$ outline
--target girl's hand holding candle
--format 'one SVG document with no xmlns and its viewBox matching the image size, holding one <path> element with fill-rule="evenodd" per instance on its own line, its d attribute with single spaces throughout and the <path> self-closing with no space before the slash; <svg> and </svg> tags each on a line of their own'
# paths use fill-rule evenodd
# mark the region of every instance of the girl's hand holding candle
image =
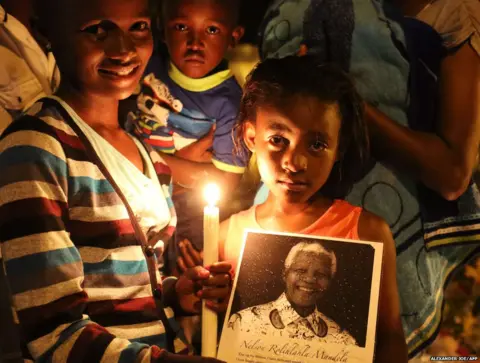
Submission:
<svg viewBox="0 0 480 363">
<path fill-rule="evenodd" d="M 214 264 L 206 267 L 210 272 L 210 278 L 204 281 L 203 284 L 204 288 L 197 292 L 197 296 L 204 300 L 207 307 L 212 310 L 218 313 L 222 313 L 225 312 L 229 301 L 231 291 L 232 279 L 230 273 L 233 266 L 227 262 L 218 262 Z"/>
<path fill-rule="evenodd" d="M 218 262 L 206 268 L 199 266 L 186 269 L 184 274 L 179 278 L 176 284 L 176 291 L 181 308 L 186 312 L 191 313 L 201 313 L 200 299 L 204 300 L 209 309 L 219 312 L 224 312 L 230 296 L 231 282 L 230 271 L 232 267 L 230 263 L 224 262 Z"/>
</svg>

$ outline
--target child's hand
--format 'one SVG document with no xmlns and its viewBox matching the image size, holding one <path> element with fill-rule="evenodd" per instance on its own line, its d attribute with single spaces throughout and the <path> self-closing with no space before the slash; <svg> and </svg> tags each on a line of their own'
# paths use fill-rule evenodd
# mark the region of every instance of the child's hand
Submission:
<svg viewBox="0 0 480 363">
<path fill-rule="evenodd" d="M 213 140 L 216 127 L 214 124 L 206 135 L 189 145 L 177 151 L 175 155 L 183 159 L 201 163 L 211 163 L 212 153 L 209 149 L 213 146 Z"/>
<path fill-rule="evenodd" d="M 201 309 L 201 299 L 207 300 L 206 305 L 211 309 L 217 312 L 225 312 L 230 295 L 232 279 L 230 273 L 232 266 L 226 262 L 218 262 L 206 268 L 199 266 L 187 269 L 185 273 L 178 279 L 176 286 L 176 290 L 179 302 L 183 310 L 192 313 L 200 313 Z"/>
<path fill-rule="evenodd" d="M 218 262 L 207 267 L 211 274 L 210 278 L 204 281 L 204 288 L 196 293 L 200 298 L 206 300 L 207 307 L 216 312 L 221 313 L 226 311 L 230 297 L 232 286 L 232 274 L 231 276 L 232 265 L 227 262 Z"/>
<path fill-rule="evenodd" d="M 179 243 L 180 256 L 177 259 L 177 265 L 180 272 L 183 273 L 189 268 L 192 268 L 196 266 L 203 266 L 203 251 L 197 251 L 193 246 L 190 241 L 184 240 Z"/>
</svg>

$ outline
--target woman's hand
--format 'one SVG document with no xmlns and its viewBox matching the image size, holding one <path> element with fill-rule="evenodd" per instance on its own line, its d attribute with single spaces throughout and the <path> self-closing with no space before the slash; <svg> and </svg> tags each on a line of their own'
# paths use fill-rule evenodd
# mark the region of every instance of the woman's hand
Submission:
<svg viewBox="0 0 480 363">
<path fill-rule="evenodd" d="M 232 266 L 226 262 L 218 262 L 205 268 L 198 266 L 187 268 L 183 275 L 180 276 L 176 284 L 176 290 L 180 305 L 184 311 L 192 313 L 200 313 L 201 309 L 201 299 L 206 300 L 206 306 L 217 312 L 222 312 L 226 311 L 231 291 L 232 279 L 230 273 Z"/>
<path fill-rule="evenodd" d="M 208 150 L 212 147 L 215 130 L 216 128 L 214 124 L 207 134 L 201 138 L 189 145 L 179 150 L 175 154 L 175 156 L 184 159 L 200 163 L 211 163 L 212 157 L 212 152 Z"/>
</svg>

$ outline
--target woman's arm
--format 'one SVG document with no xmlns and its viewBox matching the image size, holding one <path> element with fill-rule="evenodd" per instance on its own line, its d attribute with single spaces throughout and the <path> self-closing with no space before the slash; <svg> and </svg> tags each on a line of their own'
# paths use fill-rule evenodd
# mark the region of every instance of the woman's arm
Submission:
<svg viewBox="0 0 480 363">
<path fill-rule="evenodd" d="M 454 200 L 464 193 L 470 182 L 476 162 L 480 136 L 480 58 L 467 42 L 453 54 L 446 57 L 442 64 L 440 84 L 440 118 L 436 133 L 427 133 L 414 131 L 393 121 L 372 106 L 366 105 L 366 113 L 374 156 L 383 161 L 408 172 L 448 200 Z"/>
<path fill-rule="evenodd" d="M 206 135 L 193 143 L 177 151 L 174 156 L 168 155 L 164 158 L 171 170 L 174 182 L 187 188 L 192 188 L 197 187 L 199 183 L 212 182 L 217 182 L 221 186 L 222 194 L 227 195 L 234 191 L 239 183 L 245 168 L 245 160 L 246 156 L 242 158 L 235 156 L 236 152 L 232 136 L 232 129 L 235 123 L 236 111 L 227 112 L 233 107 L 228 103 L 224 108 L 228 115 L 222 115 Z M 214 152 L 210 151 L 213 147 Z M 235 166 L 238 162 L 239 166 Z"/>
<path fill-rule="evenodd" d="M 363 211 L 360 218 L 359 225 L 359 236 L 362 240 L 378 242 L 383 242 L 383 254 L 382 273 L 379 302 L 376 336 L 376 346 L 375 363 L 405 363 L 408 361 L 407 352 L 407 346 L 400 318 L 400 311 L 399 298 L 396 275 L 396 255 L 395 244 L 389 227 L 382 219 L 368 212 Z"/>
<path fill-rule="evenodd" d="M 207 183 L 212 182 L 217 183 L 220 187 L 223 195 L 227 195 L 234 190 L 240 180 L 241 176 L 242 175 L 223 171 L 211 164 L 196 162 L 188 160 L 172 155 L 162 153 L 161 157 L 171 170 L 173 182 L 185 188 L 190 189 L 198 188 Z"/>
</svg>

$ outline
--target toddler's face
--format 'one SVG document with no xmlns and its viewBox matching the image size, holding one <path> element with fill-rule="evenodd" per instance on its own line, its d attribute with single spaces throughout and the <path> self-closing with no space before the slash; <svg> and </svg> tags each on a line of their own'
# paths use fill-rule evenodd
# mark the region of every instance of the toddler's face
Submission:
<svg viewBox="0 0 480 363">
<path fill-rule="evenodd" d="M 236 44 L 243 34 L 243 29 L 235 26 L 234 13 L 228 9 L 228 1 L 210 0 L 168 0 L 164 6 L 164 33 L 171 60 L 176 67 L 185 75 L 191 78 L 201 78 L 206 76 L 223 60 L 228 49 Z"/>
<path fill-rule="evenodd" d="M 119 100 L 130 96 L 138 83 L 151 55 L 153 46 L 147 0 L 69 0 L 67 7 L 59 3 L 61 10 L 61 19 L 56 20 L 49 32 L 54 52 L 60 67 L 62 78 L 82 94 L 109 97 Z"/>
<path fill-rule="evenodd" d="M 248 146 L 256 152 L 259 170 L 261 177 L 277 200 L 282 204 L 287 203 L 293 204 L 306 202 L 320 190 L 327 180 L 337 157 L 338 143 L 341 120 L 338 104 L 325 104 L 314 97 L 306 96 L 298 96 L 288 101 L 282 110 L 267 108 L 258 108 L 255 124 L 246 123 L 245 140 Z"/>
</svg>

